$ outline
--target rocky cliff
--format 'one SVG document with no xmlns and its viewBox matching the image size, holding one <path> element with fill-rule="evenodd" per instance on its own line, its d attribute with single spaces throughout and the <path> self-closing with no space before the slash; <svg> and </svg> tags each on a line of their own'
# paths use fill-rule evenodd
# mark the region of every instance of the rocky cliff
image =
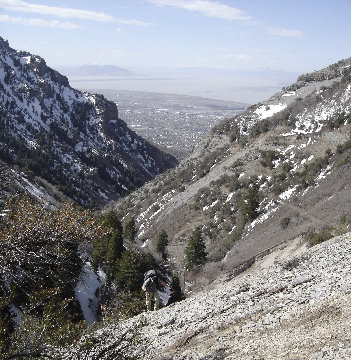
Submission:
<svg viewBox="0 0 351 360">
<path fill-rule="evenodd" d="M 156 148 L 130 130 L 119 117 L 116 105 L 100 95 L 80 92 L 70 87 L 67 78 L 49 67 L 41 57 L 29 53 L 12 49 L 4 39 L 0 38 L 0 157 L 10 164 L 16 165 L 41 177 L 55 185 L 64 193 L 85 207 L 97 207 L 117 199 L 155 177 L 158 174 L 177 164 L 176 159 Z"/>
</svg>

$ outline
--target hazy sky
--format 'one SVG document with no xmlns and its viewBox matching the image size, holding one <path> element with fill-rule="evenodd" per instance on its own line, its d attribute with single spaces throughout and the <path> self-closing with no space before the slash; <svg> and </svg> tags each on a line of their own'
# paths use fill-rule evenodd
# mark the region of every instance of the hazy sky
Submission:
<svg viewBox="0 0 351 360">
<path fill-rule="evenodd" d="M 96 63 L 111 64 L 124 67 L 155 66 L 187 67 L 192 66 L 216 67 L 230 69 L 276 68 L 300 73 L 318 69 L 344 58 L 351 56 L 351 0 L 134 0 L 0 0 L 0 24 L 1 36 L 9 41 L 11 46 L 17 49 L 26 50 L 44 57 L 50 66 Z"/>
<path fill-rule="evenodd" d="M 25 50 L 43 57 L 49 66 L 56 68 L 66 65 L 101 64 L 116 65 L 131 70 L 138 68 L 161 67 L 173 68 L 180 67 L 208 67 L 220 69 L 241 70 L 239 76 L 235 73 L 216 82 L 212 79 L 206 82 L 201 76 L 191 82 L 135 81 L 112 83 L 108 86 L 116 89 L 182 93 L 248 102 L 262 101 L 282 87 L 296 80 L 295 75 L 317 70 L 351 56 L 351 0 L 130 0 L 0 0 L 0 35 L 9 41 L 10 46 L 18 50 Z M 255 75 L 248 79 L 243 70 L 256 71 L 265 68 L 266 77 L 259 79 Z M 293 74 L 284 79 L 277 70 Z M 268 69 L 273 69 L 278 76 L 274 79 Z M 75 87 L 85 86 L 76 82 Z M 99 87 L 105 88 L 107 82 Z"/>
</svg>

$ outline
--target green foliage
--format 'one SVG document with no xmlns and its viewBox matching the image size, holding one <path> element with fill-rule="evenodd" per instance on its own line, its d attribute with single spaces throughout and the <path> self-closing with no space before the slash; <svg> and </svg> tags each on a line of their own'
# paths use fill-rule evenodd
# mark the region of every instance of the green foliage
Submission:
<svg viewBox="0 0 351 360">
<path fill-rule="evenodd" d="M 135 240 L 135 239 L 137 232 L 135 221 L 134 217 L 131 217 L 125 224 L 124 226 L 123 233 L 124 238 L 129 241 L 133 243 Z"/>
<path fill-rule="evenodd" d="M 61 300 L 58 289 L 47 289 L 49 290 L 40 291 L 32 293 L 30 298 L 33 308 L 42 310 L 30 311 L 26 310 L 22 313 L 21 320 L 21 324 L 16 326 L 12 341 L 12 347 L 14 352 L 21 352 L 25 351 L 30 353 L 43 349 L 48 345 L 55 346 L 64 346 L 70 344 L 80 336 L 85 327 L 84 322 L 76 322 L 70 317 L 69 313 L 70 299 Z"/>
<path fill-rule="evenodd" d="M 0 311 L 1 315 L 0 326 L 0 348 L 12 353 L 20 353 L 39 352 L 44 344 L 60 345 L 68 343 L 73 340 L 75 335 L 80 333 L 81 325 L 75 321 L 79 315 L 73 301 L 73 291 L 81 271 L 81 262 L 78 252 L 80 244 L 91 242 L 97 237 L 105 234 L 100 221 L 89 212 L 78 209 L 71 203 L 66 203 L 59 209 L 55 211 L 49 211 L 42 205 L 26 197 L 21 199 L 16 199 L 7 204 L 8 214 L 0 231 L 0 245 L 2 249 L 0 253 Z M 13 326 L 9 314 L 9 304 L 15 304 L 22 312 L 22 325 L 18 327 Z"/>
<path fill-rule="evenodd" d="M 121 258 L 122 255 L 124 250 L 123 242 L 123 238 L 122 234 L 120 230 L 116 229 L 108 236 L 107 242 L 106 265 L 107 282 L 108 282 L 115 277 L 115 269 L 116 261 Z"/>
<path fill-rule="evenodd" d="M 273 150 L 269 150 L 265 151 L 261 151 L 261 162 L 262 166 L 267 167 L 270 169 L 273 169 L 274 167 L 274 161 L 278 160 L 280 158 L 280 154 L 277 151 Z"/>
<path fill-rule="evenodd" d="M 231 248 L 233 244 L 241 238 L 243 231 L 245 226 L 246 220 L 243 215 L 239 214 L 238 213 L 238 218 L 235 223 L 235 227 L 232 231 L 230 235 L 228 235 L 226 239 L 221 243 L 221 245 L 211 257 L 212 262 L 213 261 L 220 261 L 224 258 L 227 253 Z"/>
<path fill-rule="evenodd" d="M 290 218 L 289 217 L 285 217 L 281 220 L 280 224 L 283 230 L 284 229 L 285 229 L 289 226 L 290 222 Z"/>
<path fill-rule="evenodd" d="M 260 195 L 259 190 L 259 185 L 254 181 L 251 183 L 244 201 L 243 209 L 243 213 L 246 219 L 251 221 L 258 217 L 258 209 L 260 201 L 259 200 Z"/>
<path fill-rule="evenodd" d="M 251 138 L 255 138 L 262 134 L 267 132 L 272 128 L 273 124 L 273 122 L 268 119 L 264 119 L 258 122 L 250 128 L 250 136 Z"/>
<path fill-rule="evenodd" d="M 333 229 L 330 227 L 325 227 L 319 232 L 311 231 L 308 235 L 308 240 L 311 246 L 313 246 L 319 244 L 332 238 L 333 236 L 333 232 L 332 234 Z"/>
<path fill-rule="evenodd" d="M 166 248 L 168 244 L 168 236 L 165 230 L 163 228 L 159 234 L 158 233 L 156 244 L 156 251 L 160 253 L 161 253 L 163 259 L 166 259 L 167 255 L 166 250 Z"/>
<path fill-rule="evenodd" d="M 351 149 L 351 140 L 348 141 L 343 144 L 338 145 L 337 148 L 337 153 L 342 154 L 350 149 Z"/>
<path fill-rule="evenodd" d="M 109 283 L 114 279 L 115 275 L 115 267 L 117 259 L 121 257 L 124 250 L 123 244 L 124 240 L 122 234 L 122 225 L 116 213 L 111 210 L 102 217 L 102 223 L 104 227 L 108 230 L 107 234 L 99 238 L 94 241 L 93 256 L 93 265 L 95 270 L 97 270 L 99 266 L 106 272 L 107 276 L 107 282 Z"/>
<path fill-rule="evenodd" d="M 172 276 L 171 285 L 172 289 L 172 293 L 170 298 L 168 302 L 168 304 L 171 304 L 176 302 L 181 301 L 185 299 L 185 296 L 183 292 L 182 291 L 179 278 L 177 274 L 175 272 Z"/>
<path fill-rule="evenodd" d="M 330 119 L 327 122 L 329 129 L 337 129 L 341 127 L 344 124 L 348 122 L 350 118 L 350 114 L 347 115 L 345 112 L 343 112 Z"/>
<path fill-rule="evenodd" d="M 0 245 L 2 249 L 0 256 L 0 274 L 2 279 L 7 279 L 7 285 L 15 284 L 25 293 L 40 287 L 52 288 L 58 286 L 69 289 L 74 286 L 80 273 L 81 263 L 77 250 L 80 244 L 92 241 L 97 237 L 103 235 L 104 231 L 99 222 L 88 210 L 84 211 L 76 208 L 72 203 L 65 203 L 61 208 L 55 211 L 47 211 L 44 205 L 34 202 L 28 198 L 13 200 L 8 204 L 9 214 L 0 234 Z M 4 294 L 7 292 L 1 283 Z"/>
<path fill-rule="evenodd" d="M 296 184 L 298 184 L 303 188 L 307 188 L 307 187 L 315 184 L 315 179 L 318 174 L 324 169 L 328 166 L 330 160 L 328 155 L 314 159 L 311 163 L 305 164 L 303 171 L 299 172 L 295 172 L 293 180 Z"/>
<path fill-rule="evenodd" d="M 106 324 L 106 322 L 115 323 L 129 318 L 140 314 L 144 310 L 145 306 L 145 301 L 144 294 L 137 292 L 132 293 L 124 290 L 118 292 L 110 302 L 108 306 L 103 313 L 103 319 Z"/>
<path fill-rule="evenodd" d="M 122 225 L 117 213 L 111 210 L 112 211 L 110 211 L 103 215 L 102 220 L 103 225 L 114 229 L 119 231 L 122 232 Z"/>
<path fill-rule="evenodd" d="M 122 256 L 116 264 L 116 273 L 115 280 L 117 288 L 126 292 L 135 293 L 140 292 L 143 281 L 143 277 L 145 272 L 155 267 L 156 263 L 155 259 L 149 253 L 146 257 L 134 250 L 129 249 L 123 252 Z"/>
<path fill-rule="evenodd" d="M 191 270 L 196 267 L 202 265 L 206 262 L 207 258 L 206 246 L 199 226 L 193 232 L 188 242 L 187 246 L 185 250 L 186 260 L 186 265 L 189 270 Z"/>
<path fill-rule="evenodd" d="M 286 173 L 289 173 L 293 168 L 293 166 L 291 162 L 284 162 L 282 166 L 283 167 L 283 171 Z"/>
</svg>

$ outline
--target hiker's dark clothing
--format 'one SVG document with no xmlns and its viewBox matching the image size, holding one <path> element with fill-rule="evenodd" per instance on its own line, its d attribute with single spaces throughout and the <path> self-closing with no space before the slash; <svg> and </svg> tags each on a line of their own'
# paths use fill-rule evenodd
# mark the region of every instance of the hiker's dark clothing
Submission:
<svg viewBox="0 0 351 360">
<path fill-rule="evenodd" d="M 145 290 L 146 298 L 146 302 L 147 310 L 151 312 L 152 307 L 151 304 L 153 299 L 154 301 L 154 310 L 158 310 L 159 308 L 159 303 L 160 301 L 157 289 L 158 280 L 156 276 L 149 278 L 144 282 L 143 287 L 144 292 Z"/>
</svg>

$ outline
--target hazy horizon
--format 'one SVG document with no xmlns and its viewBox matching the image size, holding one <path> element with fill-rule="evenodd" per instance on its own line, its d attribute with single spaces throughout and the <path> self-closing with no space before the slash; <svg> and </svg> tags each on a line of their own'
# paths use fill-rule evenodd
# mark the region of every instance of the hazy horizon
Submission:
<svg viewBox="0 0 351 360">
<path fill-rule="evenodd" d="M 67 75 L 72 87 L 83 90 L 92 89 L 107 89 L 125 91 L 138 91 L 191 96 L 198 96 L 213 99 L 251 104 L 266 100 L 284 87 L 296 81 L 299 74 L 289 72 L 275 71 L 270 69 L 266 71 L 262 70 L 242 71 L 228 71 L 221 69 L 208 69 L 204 68 L 198 69 L 198 72 L 191 73 L 191 69 L 180 69 L 154 68 L 150 69 L 134 68 L 126 69 L 134 72 L 136 76 L 105 76 Z M 65 75 L 64 68 L 57 67 Z"/>
<path fill-rule="evenodd" d="M 351 28 L 349 19 L 351 0 L 297 0 L 291 2 L 276 0 L 120 0 L 103 0 L 99 1 L 73 0 L 66 2 L 58 0 L 0 0 L 0 24 L 1 36 L 9 41 L 10 46 L 18 50 L 28 51 L 44 58 L 50 67 L 91 64 L 109 64 L 128 69 L 139 68 L 153 68 L 184 69 L 207 68 L 243 72 L 272 69 L 276 72 L 299 74 L 311 72 L 323 68 L 340 60 L 351 56 Z M 280 85 L 293 82 L 296 78 L 277 80 L 248 78 L 240 81 L 232 74 L 226 78 L 218 79 L 210 78 L 212 84 L 200 76 L 196 76 L 196 81 L 181 76 L 172 81 L 149 82 L 150 91 L 182 92 L 206 96 L 228 98 L 238 101 L 253 102 L 264 99 L 279 89 Z M 145 80 L 136 83 L 131 81 L 115 84 L 125 89 L 145 88 Z"/>
</svg>

